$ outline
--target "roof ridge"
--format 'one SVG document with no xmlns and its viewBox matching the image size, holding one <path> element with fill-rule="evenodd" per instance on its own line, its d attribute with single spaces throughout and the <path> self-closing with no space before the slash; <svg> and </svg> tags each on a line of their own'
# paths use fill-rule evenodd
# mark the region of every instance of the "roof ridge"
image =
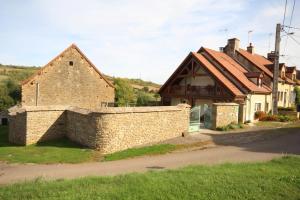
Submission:
<svg viewBox="0 0 300 200">
<path fill-rule="evenodd" d="M 231 74 L 231 76 L 247 89 L 250 91 L 255 92 L 263 92 L 258 86 L 247 78 L 244 72 L 239 69 L 230 61 L 226 58 L 225 59 L 226 56 L 233 61 L 238 65 L 247 71 L 241 64 L 237 62 L 232 58 L 226 54 L 222 52 L 219 52 L 214 50 L 210 51 L 212 50 L 205 48 L 204 49 L 211 57 Z M 223 63 L 219 60 L 220 59 L 226 62 L 227 63 Z M 238 70 L 235 72 L 231 71 L 233 70 Z M 219 57 L 219 58 L 218 60 L 217 57 Z M 234 69 L 229 69 L 232 68 Z"/>
</svg>

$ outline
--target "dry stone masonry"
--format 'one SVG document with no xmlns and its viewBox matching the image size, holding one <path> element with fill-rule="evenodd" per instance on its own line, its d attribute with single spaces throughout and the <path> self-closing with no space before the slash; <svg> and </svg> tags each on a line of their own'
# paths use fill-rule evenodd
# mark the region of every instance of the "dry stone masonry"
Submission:
<svg viewBox="0 0 300 200">
<path fill-rule="evenodd" d="M 217 129 L 215 128 L 225 126 L 231 123 L 238 123 L 239 113 L 239 104 L 233 103 L 214 103 L 212 106 L 212 129 Z"/>
<path fill-rule="evenodd" d="M 188 129 L 189 123 L 189 119 L 190 107 L 184 103 L 177 106 L 157 107 L 138 107 L 132 108 L 128 107 L 110 108 L 104 108 L 92 110 L 82 109 L 74 107 L 52 106 L 43 106 L 23 107 L 15 111 L 10 113 L 9 134 L 9 138 L 10 142 L 25 145 L 33 144 L 42 141 L 63 137 L 65 136 L 74 141 L 85 146 L 96 149 L 104 153 L 110 153 L 141 145 L 156 143 L 164 140 L 179 136 Z"/>
</svg>

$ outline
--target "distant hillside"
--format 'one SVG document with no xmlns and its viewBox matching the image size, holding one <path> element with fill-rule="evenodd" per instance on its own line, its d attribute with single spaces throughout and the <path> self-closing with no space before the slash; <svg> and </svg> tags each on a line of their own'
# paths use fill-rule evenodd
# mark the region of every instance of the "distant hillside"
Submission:
<svg viewBox="0 0 300 200">
<path fill-rule="evenodd" d="M 39 67 L 31 66 L 30 67 L 26 66 L 5 65 L 0 64 L 0 84 L 4 84 L 2 83 L 6 81 L 4 80 L 11 80 L 15 81 L 19 83 L 27 78 L 33 74 L 36 70 L 40 69 Z"/>
<path fill-rule="evenodd" d="M 8 65 L 4 65 L 0 64 L 0 84 L 5 80 L 9 79 L 13 79 L 19 82 L 23 81 L 24 80 L 33 74 L 38 70 L 40 69 L 40 67 L 32 66 L 26 66 Z M 142 89 L 147 86 L 149 90 L 155 91 L 155 92 L 159 90 L 160 86 L 159 84 L 154 83 L 150 81 L 146 81 L 139 79 L 120 78 L 126 80 L 130 83 L 133 88 L 138 89 Z M 118 77 L 113 77 L 108 75 L 104 75 L 106 78 L 112 82 L 114 82 L 113 79 Z"/>
<path fill-rule="evenodd" d="M 146 87 L 151 91 L 157 92 L 161 86 L 161 85 L 158 84 L 150 81 L 146 81 L 139 79 L 119 78 L 124 80 L 125 80 L 129 82 L 133 88 L 138 89 L 142 89 Z M 113 78 L 117 78 L 119 77 L 112 77 L 108 75 L 104 75 L 109 81 L 114 82 Z"/>
</svg>

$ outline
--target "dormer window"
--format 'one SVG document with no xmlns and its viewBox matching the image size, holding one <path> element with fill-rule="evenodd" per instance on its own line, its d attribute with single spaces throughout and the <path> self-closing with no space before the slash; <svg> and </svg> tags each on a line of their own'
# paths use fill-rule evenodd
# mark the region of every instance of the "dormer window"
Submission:
<svg viewBox="0 0 300 200">
<path fill-rule="evenodd" d="M 259 78 L 257 80 L 257 84 L 260 88 L 262 85 L 262 80 L 263 79 Z"/>
</svg>

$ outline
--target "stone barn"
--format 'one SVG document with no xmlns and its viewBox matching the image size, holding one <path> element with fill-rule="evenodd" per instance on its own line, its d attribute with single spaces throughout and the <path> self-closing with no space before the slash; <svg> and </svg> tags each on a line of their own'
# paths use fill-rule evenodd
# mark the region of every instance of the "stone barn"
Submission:
<svg viewBox="0 0 300 200">
<path fill-rule="evenodd" d="M 114 102 L 114 87 L 98 70 L 94 65 L 82 52 L 75 44 L 73 44 L 65 50 L 47 64 L 44 67 L 31 77 L 22 83 L 22 106 L 48 106 L 52 105 L 69 106 L 74 106 L 82 108 L 91 109 L 98 108 L 108 103 Z"/>
</svg>

